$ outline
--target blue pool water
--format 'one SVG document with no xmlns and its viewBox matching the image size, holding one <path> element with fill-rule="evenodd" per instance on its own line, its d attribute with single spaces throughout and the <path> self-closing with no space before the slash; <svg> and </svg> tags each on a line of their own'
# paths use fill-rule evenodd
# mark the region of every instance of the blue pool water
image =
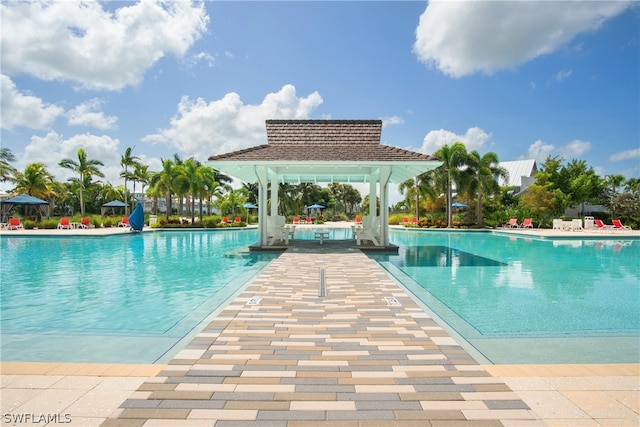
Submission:
<svg viewBox="0 0 640 427">
<path fill-rule="evenodd" d="M 398 255 L 378 254 L 370 255 L 404 284 L 455 332 L 463 337 L 490 361 L 502 363 L 565 362 L 639 362 L 640 355 L 640 240 L 568 239 L 556 240 L 524 237 L 498 233 L 418 231 L 392 232 L 392 242 L 400 247 Z"/>
<path fill-rule="evenodd" d="M 257 230 L 216 230 L 195 232 L 172 231 L 99 237 L 0 237 L 1 360 L 153 363 L 167 361 L 200 325 L 278 253 L 248 252 L 248 246 L 257 240 Z M 462 340 L 475 357 L 496 363 L 571 363 L 640 362 L 640 240 L 574 239 L 552 240 L 491 233 L 391 230 L 390 241 L 400 247 L 397 255 L 377 254 L 370 255 L 402 283 L 455 336 Z M 331 229 L 331 239 L 350 239 L 351 229 Z M 314 239 L 311 229 L 297 228 L 296 239 Z"/>
<path fill-rule="evenodd" d="M 187 335 L 277 254 L 248 252 L 248 246 L 257 240 L 256 230 L 241 231 L 169 232 L 131 234 L 102 237 L 1 237 L 0 242 L 2 360 L 132 362 L 151 363 L 165 358 L 176 342 Z"/>
</svg>

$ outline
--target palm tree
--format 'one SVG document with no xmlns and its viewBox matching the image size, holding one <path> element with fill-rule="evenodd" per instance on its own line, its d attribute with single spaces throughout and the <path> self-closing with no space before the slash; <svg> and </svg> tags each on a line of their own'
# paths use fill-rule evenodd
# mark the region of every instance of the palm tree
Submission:
<svg viewBox="0 0 640 427">
<path fill-rule="evenodd" d="M 497 154 L 493 152 L 486 153 L 482 157 L 475 149 L 467 157 L 467 167 L 463 172 L 467 177 L 467 189 L 470 194 L 477 194 L 477 225 L 482 228 L 483 215 L 482 214 L 482 197 L 498 193 L 500 188 L 497 178 L 508 179 L 508 170 L 499 166 L 499 159 Z"/>
<path fill-rule="evenodd" d="M 32 196 L 47 200 L 56 194 L 53 189 L 54 180 L 51 174 L 47 171 L 46 167 L 43 163 L 35 162 L 28 164 L 23 172 L 16 171 L 14 178 L 15 186 L 14 191 L 28 194 Z"/>
<path fill-rule="evenodd" d="M 78 161 L 77 162 L 69 158 L 64 159 L 58 163 L 60 166 L 78 173 L 79 178 L 72 178 L 68 180 L 77 183 L 79 187 L 80 202 L 81 214 L 84 215 L 85 211 L 83 195 L 83 191 L 90 185 L 92 176 L 104 177 L 104 174 L 97 167 L 105 165 L 99 160 L 88 159 L 84 149 L 80 148 L 77 153 L 78 157 Z"/>
<path fill-rule="evenodd" d="M 439 177 L 445 181 L 446 185 L 446 202 L 447 226 L 451 228 L 453 224 L 452 215 L 452 189 L 454 183 L 460 182 L 461 167 L 465 165 L 467 154 L 466 147 L 460 142 L 456 142 L 451 146 L 445 145 L 438 150 L 435 155 L 443 164 L 437 168 Z"/>
<path fill-rule="evenodd" d="M 181 182 L 186 182 L 186 179 L 184 179 L 183 170 L 170 159 L 162 159 L 163 170 L 152 175 L 150 181 L 150 185 L 153 187 L 157 187 L 158 191 L 164 192 L 166 199 L 166 219 L 168 220 L 172 210 L 172 194 L 176 192 L 176 188 L 180 188 Z"/>
<path fill-rule="evenodd" d="M 120 160 L 120 165 L 125 169 L 120 173 L 120 177 L 124 179 L 125 193 L 124 191 L 125 199 L 124 201 L 125 205 L 125 216 L 129 215 L 129 206 L 127 198 L 127 180 L 134 180 L 134 193 L 135 191 L 135 175 L 134 177 L 135 166 L 139 164 L 138 162 L 139 158 L 131 155 L 132 153 L 132 147 L 127 147 L 125 151 Z M 129 172 L 129 167 L 133 167 L 134 171 Z"/>
<path fill-rule="evenodd" d="M 15 157 L 11 150 L 4 147 L 0 149 L 0 181 L 7 181 L 12 179 L 16 175 L 17 170 L 8 162 L 15 161 Z"/>
<path fill-rule="evenodd" d="M 191 218 L 191 222 L 193 225 L 195 218 L 195 199 L 200 196 L 204 188 L 204 177 L 202 172 L 203 166 L 197 161 L 192 158 L 188 158 L 184 163 L 184 167 L 185 177 L 187 178 L 188 190 L 190 194 L 191 208 L 190 206 Z"/>
</svg>

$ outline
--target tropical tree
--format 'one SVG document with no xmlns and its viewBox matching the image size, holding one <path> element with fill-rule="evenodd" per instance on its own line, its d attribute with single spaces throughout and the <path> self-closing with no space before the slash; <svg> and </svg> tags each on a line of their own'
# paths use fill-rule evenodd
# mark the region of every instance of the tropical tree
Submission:
<svg viewBox="0 0 640 427">
<path fill-rule="evenodd" d="M 80 148 L 77 153 L 78 158 L 77 162 L 70 158 L 66 158 L 59 162 L 59 166 L 73 171 L 78 174 L 78 178 L 70 178 L 69 181 L 74 182 L 78 185 L 79 193 L 81 214 L 85 215 L 85 208 L 83 196 L 83 192 L 87 189 L 91 182 L 92 176 L 104 177 L 104 174 L 100 171 L 99 166 L 105 166 L 102 162 L 98 160 L 88 159 L 84 149 Z"/>
<path fill-rule="evenodd" d="M 191 223 L 193 224 L 195 220 L 195 201 L 196 197 L 200 197 L 205 187 L 203 171 L 203 166 L 191 157 L 184 162 L 184 172 L 186 179 L 191 204 L 190 208 L 191 216 Z"/>
<path fill-rule="evenodd" d="M 499 166 L 499 159 L 497 154 L 493 152 L 489 152 L 481 156 L 475 149 L 468 156 L 466 161 L 467 167 L 463 172 L 467 179 L 467 190 L 469 194 L 475 194 L 477 197 L 477 223 L 480 228 L 483 224 L 482 205 L 483 196 L 488 196 L 496 194 L 500 191 L 499 178 L 508 179 L 508 170 Z"/>
<path fill-rule="evenodd" d="M 132 156 L 132 147 L 127 147 L 125 151 L 120 160 L 120 164 L 123 168 L 123 170 L 120 174 L 120 177 L 124 179 L 124 183 L 125 191 L 127 188 L 127 183 L 130 179 L 134 181 L 134 193 L 135 191 L 135 169 L 136 165 L 139 165 L 139 158 L 135 156 Z M 127 191 L 124 192 L 125 198 L 124 202 L 125 204 L 125 216 L 129 214 L 129 206 L 127 194 Z M 133 170 L 129 170 L 130 167 Z"/>
<path fill-rule="evenodd" d="M 446 204 L 447 226 L 451 228 L 453 224 L 452 211 L 452 194 L 453 184 L 461 182 L 461 169 L 465 164 L 467 157 L 466 147 L 460 142 L 456 142 L 451 146 L 445 145 L 438 150 L 434 155 L 444 163 L 436 169 L 438 178 L 446 184 Z"/>
<path fill-rule="evenodd" d="M 48 200 L 50 196 L 54 195 L 53 190 L 53 184 L 54 180 L 52 176 L 47 170 L 43 163 L 36 162 L 27 164 L 24 172 L 16 171 L 13 179 L 15 184 L 14 192 L 24 193 L 43 199 Z"/>
<path fill-rule="evenodd" d="M 156 173 L 151 176 L 150 185 L 152 187 L 160 193 L 164 193 L 166 200 L 166 219 L 168 220 L 172 210 L 172 195 L 175 190 L 174 189 L 180 177 L 181 172 L 173 160 L 169 159 L 162 159 L 162 171 Z"/>
<path fill-rule="evenodd" d="M 7 148 L 3 147 L 0 150 L 0 181 L 6 181 L 10 180 L 15 176 L 16 170 L 9 162 L 15 161 L 15 157 L 11 150 Z"/>
</svg>

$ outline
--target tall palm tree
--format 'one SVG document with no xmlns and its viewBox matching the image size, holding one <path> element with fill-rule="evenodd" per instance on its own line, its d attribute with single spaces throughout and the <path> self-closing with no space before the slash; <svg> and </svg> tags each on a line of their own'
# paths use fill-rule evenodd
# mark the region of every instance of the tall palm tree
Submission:
<svg viewBox="0 0 640 427">
<path fill-rule="evenodd" d="M 0 150 L 0 181 L 7 181 L 13 178 L 17 170 L 8 162 L 15 161 L 15 157 L 11 150 L 7 148 L 3 147 Z"/>
<path fill-rule="evenodd" d="M 78 183 L 80 200 L 81 214 L 85 215 L 85 209 L 83 195 L 83 191 L 90 185 L 92 176 L 104 177 L 104 174 L 99 170 L 98 166 L 105 166 L 102 162 L 98 160 L 88 159 L 84 149 L 80 148 L 77 153 L 78 157 L 78 161 L 77 162 L 70 158 L 66 158 L 59 162 L 59 166 L 73 171 L 78 173 L 79 177 L 69 179 L 69 181 Z"/>
<path fill-rule="evenodd" d="M 125 205 L 125 216 L 129 215 L 129 206 L 127 194 L 127 184 L 128 180 L 134 180 L 134 193 L 135 191 L 135 175 L 134 177 L 135 166 L 140 163 L 138 162 L 139 158 L 135 156 L 132 156 L 132 147 L 127 147 L 124 153 L 121 157 L 120 164 L 124 169 L 120 174 L 120 178 L 124 178 L 124 182 L 125 192 L 124 191 L 125 199 L 124 201 Z M 130 166 L 134 170 L 129 171 Z"/>
<path fill-rule="evenodd" d="M 498 178 L 508 179 L 508 170 L 499 166 L 499 159 L 497 154 L 493 152 L 489 152 L 481 156 L 475 149 L 467 157 L 467 167 L 463 173 L 468 177 L 467 182 L 467 187 L 469 194 L 477 194 L 477 223 L 480 228 L 483 220 L 482 209 L 482 197 L 498 193 L 500 189 Z"/>
<path fill-rule="evenodd" d="M 191 204 L 190 210 L 191 214 L 191 222 L 193 225 L 195 218 L 195 199 L 200 196 L 204 188 L 204 177 L 202 172 L 203 166 L 191 157 L 184 162 L 184 170 L 187 181 Z"/>
<path fill-rule="evenodd" d="M 27 165 L 24 172 L 16 171 L 14 178 L 15 186 L 14 191 L 28 194 L 32 196 L 47 200 L 51 197 L 55 196 L 54 187 L 54 180 L 51 174 L 47 171 L 46 167 L 43 163 L 35 162 Z"/>
<path fill-rule="evenodd" d="M 165 194 L 166 202 L 166 219 L 168 220 L 172 210 L 172 194 L 176 192 L 176 188 L 180 188 L 180 183 L 185 181 L 182 168 L 178 167 L 172 159 L 162 159 L 162 165 L 163 167 L 162 171 L 156 173 L 151 176 L 150 183 L 151 187 L 157 187 L 157 189 Z"/>
<path fill-rule="evenodd" d="M 435 155 L 443 164 L 437 168 L 440 178 L 444 180 L 446 184 L 446 202 L 447 226 L 451 228 L 453 224 L 452 215 L 452 189 L 454 183 L 461 182 L 460 178 L 461 174 L 461 169 L 465 164 L 467 157 L 466 147 L 460 142 L 456 142 L 451 146 L 445 145 L 438 150 Z"/>
</svg>

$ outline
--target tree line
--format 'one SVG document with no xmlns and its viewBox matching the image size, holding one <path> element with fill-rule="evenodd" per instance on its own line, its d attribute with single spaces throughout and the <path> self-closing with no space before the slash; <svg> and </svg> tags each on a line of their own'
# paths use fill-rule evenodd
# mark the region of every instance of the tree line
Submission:
<svg viewBox="0 0 640 427">
<path fill-rule="evenodd" d="M 532 217 L 537 227 L 550 226 L 552 219 L 563 215 L 566 209 L 584 203 L 601 204 L 609 210 L 611 217 L 621 218 L 634 227 L 640 226 L 640 180 L 619 175 L 598 176 L 583 160 L 572 160 L 567 163 L 561 157 L 548 157 L 535 174 L 535 181 L 523 194 L 515 194 L 513 188 L 500 186 L 499 182 L 508 178 L 506 170 L 500 166 L 498 155 L 493 152 L 482 154 L 475 150 L 468 153 L 464 143 L 442 146 L 434 155 L 442 162 L 441 166 L 399 184 L 398 189 L 406 198 L 392 208 L 397 211 L 415 213 L 416 218 L 441 218 L 447 227 L 459 223 L 473 227 L 498 226 L 511 217 Z M 171 158 L 162 159 L 162 171 L 152 171 L 133 154 L 133 148 L 127 147 L 120 159 L 122 186 L 100 181 L 104 176 L 101 169 L 104 165 L 100 160 L 88 158 L 84 149 L 79 149 L 76 158 L 65 158 L 57 164 L 75 173 L 67 182 L 56 181 L 42 162 L 29 163 L 22 172 L 10 165 L 16 158 L 8 148 L 0 148 L 0 180 L 14 183 L 13 193 L 25 193 L 48 201 L 52 212 L 69 213 L 98 213 L 103 203 L 115 200 L 124 201 L 128 213 L 133 202 L 132 195 L 139 186 L 140 192 L 153 201 L 152 212 L 158 213 L 158 199 L 165 199 L 167 221 L 173 212 L 172 200 L 177 200 L 176 213 L 186 212 L 194 222 L 198 203 L 197 216 L 202 220 L 204 205 L 213 207 L 223 214 L 235 215 L 244 211 L 244 203 L 258 204 L 258 183 L 244 183 L 238 188 L 232 188 L 233 179 L 192 158 L 184 160 L 176 154 Z M 357 189 L 348 184 L 332 183 L 325 187 L 310 183 L 290 184 L 281 182 L 278 189 L 278 213 L 286 217 L 303 214 L 307 205 L 319 204 L 328 208 L 323 212 L 337 219 L 349 219 L 359 212 L 368 212 L 368 195 L 363 199 Z M 452 206 L 454 199 L 469 206 L 460 213 Z M 131 182 L 134 191 L 127 190 Z"/>
</svg>

